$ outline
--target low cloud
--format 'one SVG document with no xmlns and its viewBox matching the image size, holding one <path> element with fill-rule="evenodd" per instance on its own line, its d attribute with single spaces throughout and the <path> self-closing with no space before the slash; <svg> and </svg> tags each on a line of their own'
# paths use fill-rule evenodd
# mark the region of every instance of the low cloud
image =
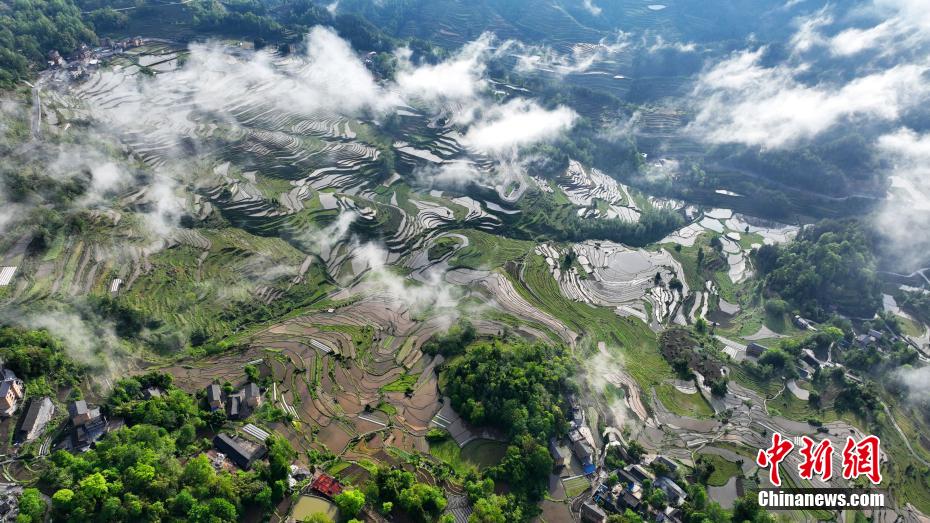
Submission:
<svg viewBox="0 0 930 523">
<path fill-rule="evenodd" d="M 597 44 L 587 45 L 575 45 L 570 53 L 561 53 L 549 46 L 529 45 L 514 41 L 508 41 L 499 49 L 498 54 L 511 54 L 516 57 L 517 61 L 516 67 L 519 72 L 528 73 L 539 70 L 562 75 L 577 73 L 584 73 L 600 62 L 606 61 L 619 54 L 635 47 L 632 35 L 621 31 L 614 38 L 603 38 Z"/>
<path fill-rule="evenodd" d="M 458 306 L 463 293 L 461 289 L 445 282 L 441 273 L 428 273 L 424 282 L 414 282 L 394 272 L 388 264 L 389 254 L 382 246 L 371 242 L 355 243 L 352 256 L 355 261 L 363 263 L 367 270 L 364 279 L 364 284 L 403 304 L 415 315 L 426 314 L 443 316 L 450 324 L 458 315 Z"/>
<path fill-rule="evenodd" d="M 523 99 L 514 99 L 504 104 L 487 108 L 478 120 L 468 129 L 463 141 L 468 146 L 482 152 L 497 155 L 517 150 L 533 144 L 551 140 L 572 127 L 578 115 L 570 108 L 562 106 L 552 109 L 545 109 L 534 101 Z"/>
<path fill-rule="evenodd" d="M 930 367 L 927 366 L 918 368 L 907 366 L 896 371 L 895 376 L 897 380 L 905 386 L 910 400 L 919 404 L 927 405 L 930 397 Z"/>
<path fill-rule="evenodd" d="M 116 333 L 113 323 L 98 316 L 89 308 L 78 302 L 76 307 L 63 306 L 58 309 L 39 312 L 31 311 L 19 311 L 3 320 L 9 323 L 27 329 L 45 329 L 53 336 L 61 340 L 64 350 L 72 360 L 93 370 L 96 377 L 106 379 L 118 379 L 126 365 L 126 354 Z"/>
<path fill-rule="evenodd" d="M 895 132 L 881 136 L 878 140 L 878 148 L 887 163 L 892 166 L 889 172 L 890 189 L 888 197 L 878 211 L 876 226 L 881 234 L 891 241 L 898 263 L 915 269 L 924 267 L 930 256 L 930 240 L 926 233 L 930 226 L 930 134 L 919 134 L 909 129 L 903 128 Z"/>
<path fill-rule="evenodd" d="M 472 162 L 468 160 L 452 160 L 438 166 L 430 165 L 417 169 L 415 175 L 419 183 L 431 186 L 437 186 L 459 188 L 463 188 L 473 183 L 481 185 L 488 185 L 494 182 L 494 174 L 481 170 Z"/>
<path fill-rule="evenodd" d="M 584 8 L 594 16 L 599 16 L 602 12 L 601 8 L 594 4 L 593 0 L 583 0 L 582 4 Z"/>
<path fill-rule="evenodd" d="M 440 102 L 467 102 L 477 98 L 488 85 L 485 77 L 486 63 L 491 51 L 493 35 L 486 33 L 466 45 L 448 60 L 435 64 L 414 65 L 410 59 L 412 53 L 408 50 L 401 50 L 398 54 L 398 71 L 396 75 L 397 88 L 404 97 L 418 100 L 434 105 Z"/>
</svg>

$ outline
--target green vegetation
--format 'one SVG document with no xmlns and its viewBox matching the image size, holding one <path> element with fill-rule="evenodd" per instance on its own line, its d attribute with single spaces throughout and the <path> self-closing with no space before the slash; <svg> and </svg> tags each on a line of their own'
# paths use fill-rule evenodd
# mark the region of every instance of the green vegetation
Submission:
<svg viewBox="0 0 930 523">
<path fill-rule="evenodd" d="M 897 297 L 898 305 L 926 325 L 930 325 L 930 294 L 922 292 L 915 292 L 900 292 Z"/>
<path fill-rule="evenodd" d="M 817 320 L 824 320 L 832 306 L 840 311 L 858 317 L 872 317 L 881 305 L 881 295 L 879 282 L 875 273 L 876 261 L 872 252 L 871 241 L 862 225 L 854 221 L 825 221 L 803 229 L 795 241 L 781 247 L 764 246 L 755 253 L 756 264 L 764 276 L 766 289 L 793 303 L 805 315 Z"/>
<path fill-rule="evenodd" d="M 452 466 L 456 473 L 463 477 L 472 472 L 481 472 L 500 462 L 506 451 L 506 445 L 492 440 L 478 439 L 471 441 L 461 448 L 452 438 L 447 437 L 438 441 L 430 440 L 429 445 L 430 453 Z"/>
<path fill-rule="evenodd" d="M 359 514 L 366 501 L 365 495 L 361 491 L 353 489 L 347 489 L 335 496 L 334 501 L 338 508 L 342 517 L 347 518 L 354 518 Z"/>
<path fill-rule="evenodd" d="M 574 498 L 591 488 L 590 480 L 584 476 L 577 476 L 567 480 L 562 481 L 566 498 Z"/>
<path fill-rule="evenodd" d="M 237 522 L 246 509 L 268 511 L 286 492 L 289 467 L 296 455 L 285 439 L 271 435 L 265 443 L 268 448 L 268 465 L 259 463 L 249 472 L 217 472 L 203 451 L 209 446 L 208 440 L 197 439 L 198 432 L 217 421 L 214 413 L 199 409 L 194 398 L 173 386 L 169 375 L 150 373 L 138 377 L 123 379 L 116 383 L 105 407 L 110 413 L 126 420 L 128 426 L 109 433 L 91 450 L 79 455 L 61 451 L 54 453 L 40 476 L 39 485 L 52 496 L 53 516 L 62 521 L 125 521 L 140 520 Z M 147 387 L 158 387 L 164 393 L 144 400 L 141 393 Z"/>
<path fill-rule="evenodd" d="M 560 404 L 564 394 L 572 389 L 568 379 L 572 372 L 571 358 L 566 355 L 563 347 L 509 339 L 475 343 L 451 362 L 444 372 L 444 393 L 450 397 L 453 407 L 464 419 L 477 426 L 486 425 L 498 428 L 509 436 L 510 442 L 498 463 L 486 471 L 487 477 L 504 482 L 509 486 L 513 499 L 499 499 L 482 496 L 486 503 L 491 503 L 498 507 L 507 506 L 512 515 L 528 516 L 535 512 L 534 504 L 544 495 L 548 475 L 553 463 L 546 446 L 549 437 L 566 429 L 566 421 Z"/>
<path fill-rule="evenodd" d="M 715 395 L 722 396 L 727 390 L 727 379 L 722 370 L 722 363 L 715 348 L 717 342 L 705 332 L 701 332 L 703 323 L 697 322 L 694 333 L 682 327 L 673 327 L 666 330 L 660 337 L 660 345 L 662 354 L 676 372 L 681 379 L 691 380 L 695 378 L 694 372 L 701 374 L 704 379 L 704 385 L 708 386 Z"/>
<path fill-rule="evenodd" d="M 540 190 L 527 192 L 520 201 L 521 212 L 513 227 L 514 233 L 539 241 L 545 240 L 564 241 L 579 241 L 590 239 L 609 240 L 635 246 L 643 246 L 658 240 L 683 225 L 683 219 L 676 213 L 663 209 L 646 208 L 642 213 L 638 222 L 628 222 L 618 218 L 592 220 L 579 217 L 574 206 L 557 204 L 555 199 Z"/>
<path fill-rule="evenodd" d="M 724 486 L 730 479 L 741 475 L 741 468 L 739 464 L 730 461 L 716 454 L 711 454 L 700 454 L 697 459 L 696 473 L 707 485 L 714 486 Z"/>
<path fill-rule="evenodd" d="M 465 235 L 469 240 L 469 244 L 459 249 L 449 262 L 451 266 L 484 269 L 499 267 L 510 261 L 519 259 L 531 252 L 535 245 L 533 242 L 513 239 L 476 230 L 458 230 L 454 233 Z"/>
<path fill-rule="evenodd" d="M 383 386 L 380 390 L 383 392 L 412 392 L 414 386 L 419 378 L 419 374 L 404 374 L 389 384 Z"/>
<path fill-rule="evenodd" d="M 657 396 L 664 406 L 671 412 L 677 415 L 682 416 L 700 418 L 708 418 L 714 416 L 714 411 L 700 393 L 690 394 L 682 393 L 670 384 L 664 383 L 655 388 Z"/>
<path fill-rule="evenodd" d="M 477 331 L 473 325 L 468 321 L 462 320 L 450 327 L 446 333 L 436 335 L 430 338 L 423 346 L 421 350 L 426 354 L 434 355 L 441 354 L 447 357 L 455 356 L 464 352 L 466 347 L 472 343 L 477 339 Z"/>
<path fill-rule="evenodd" d="M 431 261 L 440 259 L 452 252 L 461 242 L 455 237 L 444 236 L 435 241 L 433 245 L 428 250 L 428 259 Z"/>
<path fill-rule="evenodd" d="M 86 369 L 74 362 L 66 352 L 63 343 L 45 330 L 26 330 L 14 327 L 1 327 L 0 332 L 0 360 L 21 378 L 28 381 L 40 378 L 46 382 L 61 385 L 75 384 L 81 379 Z"/>
<path fill-rule="evenodd" d="M 620 318 L 612 308 L 592 306 L 568 299 L 562 294 L 557 281 L 552 276 L 542 256 L 530 256 L 520 276 L 518 267 L 514 267 L 506 273 L 513 283 L 518 293 L 531 304 L 552 315 L 567 327 L 596 341 L 604 341 L 609 351 L 616 351 L 622 359 L 626 371 L 646 390 L 671 377 L 670 367 L 662 357 L 657 347 L 656 337 L 646 324 L 636 318 Z"/>
<path fill-rule="evenodd" d="M 564 415 L 559 405 L 561 396 L 569 390 L 567 381 L 572 372 L 571 359 L 565 353 L 564 348 L 536 343 L 532 344 L 519 340 L 496 341 L 477 343 L 469 348 L 464 355 L 452 362 L 446 370 L 446 393 L 450 397 L 454 409 L 472 424 L 497 427 L 512 436 L 528 433 L 543 441 L 564 428 Z"/>
<path fill-rule="evenodd" d="M 19 498 L 19 514 L 16 519 L 17 523 L 37 523 L 44 522 L 47 510 L 47 506 L 38 489 L 34 488 L 25 488 Z"/>
<path fill-rule="evenodd" d="M 93 44 L 98 41 L 92 27 L 81 16 L 81 9 L 71 0 L 16 0 L 4 3 L 0 16 L 0 80 L 0 87 L 8 88 L 29 75 L 30 66 L 45 63 L 47 53 L 53 49 L 66 54 L 77 50 L 81 43 Z"/>
<path fill-rule="evenodd" d="M 56 520 L 69 521 L 162 519 L 169 521 L 237 521 L 245 506 L 270 508 L 272 499 L 271 490 L 260 477 L 259 472 L 217 473 L 205 455 L 194 457 L 184 465 L 178 460 L 176 438 L 165 429 L 142 424 L 115 431 L 99 442 L 95 449 L 78 456 L 60 450 L 52 455 L 49 468 L 42 474 L 42 484 L 53 493 L 53 513 Z"/>
<path fill-rule="evenodd" d="M 446 507 L 447 501 L 442 490 L 424 483 L 417 482 L 415 477 L 412 473 L 400 469 L 378 468 L 368 488 L 367 497 L 377 502 L 376 506 L 384 506 L 389 504 L 390 512 L 403 512 L 413 521 L 420 523 L 426 523 L 435 521 Z"/>
</svg>

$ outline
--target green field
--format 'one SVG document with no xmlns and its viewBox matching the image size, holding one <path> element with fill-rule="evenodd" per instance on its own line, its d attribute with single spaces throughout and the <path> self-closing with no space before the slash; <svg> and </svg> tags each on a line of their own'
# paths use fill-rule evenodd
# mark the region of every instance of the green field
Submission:
<svg viewBox="0 0 930 523">
<path fill-rule="evenodd" d="M 591 488 L 591 484 L 586 476 L 579 476 L 564 480 L 562 482 L 565 492 L 566 498 L 573 498 L 581 494 Z"/>
<path fill-rule="evenodd" d="M 714 411 L 711 406 L 700 393 L 690 394 L 683 393 L 670 384 L 664 383 L 655 388 L 658 398 L 667 409 L 676 415 L 697 418 L 709 418 L 714 415 Z"/>
<path fill-rule="evenodd" d="M 625 370 L 646 390 L 661 383 L 672 376 L 671 368 L 659 352 L 655 334 L 640 319 L 619 317 L 612 309 L 593 306 L 568 299 L 561 293 L 558 284 L 548 271 L 548 266 L 541 256 L 530 256 L 526 261 L 526 266 L 523 272 L 524 282 L 509 272 L 507 274 L 513 282 L 516 289 L 527 301 L 557 318 L 570 328 L 586 337 L 593 345 L 604 341 L 612 355 L 621 360 Z"/>
<path fill-rule="evenodd" d="M 480 471 L 499 463 L 506 451 L 506 447 L 503 443 L 490 440 L 480 439 L 473 440 L 460 448 L 452 438 L 447 438 L 441 441 L 429 443 L 429 450 L 432 455 L 451 465 L 457 474 L 464 475 L 472 471 Z"/>
<path fill-rule="evenodd" d="M 405 392 L 413 387 L 416 383 L 419 377 L 419 374 L 404 374 L 397 379 L 390 383 L 380 388 L 381 392 Z"/>
<path fill-rule="evenodd" d="M 741 467 L 736 463 L 730 461 L 716 454 L 700 454 L 699 456 L 714 466 L 714 470 L 708 479 L 708 485 L 713 486 L 722 486 L 726 484 L 730 478 L 741 475 Z"/>
</svg>

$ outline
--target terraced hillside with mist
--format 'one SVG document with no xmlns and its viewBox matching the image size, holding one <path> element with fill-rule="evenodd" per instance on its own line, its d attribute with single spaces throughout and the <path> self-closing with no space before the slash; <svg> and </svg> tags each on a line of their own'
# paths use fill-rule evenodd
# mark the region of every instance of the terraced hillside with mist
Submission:
<svg viewBox="0 0 930 523">
<path fill-rule="evenodd" d="M 855 2 L 861 9 L 813 3 L 571 0 L 204 2 L 26 1 L 3 6 L 0 63 L 0 323 L 2 496 L 21 521 L 413 521 L 417 522 L 590 521 L 926 521 L 930 504 L 930 409 L 927 399 L 930 340 L 926 196 L 920 52 L 930 40 L 907 0 Z M 799 446 L 804 436 L 842 447 L 872 434 L 880 437 L 885 508 L 766 511 L 755 493 L 776 486 L 757 458 L 776 432 Z M 780 466 L 787 487 L 869 487 L 866 478 L 804 478 L 795 451 Z M 883 54 L 872 44 L 893 34 L 906 43 Z M 849 44 L 867 30 L 876 39 Z"/>
</svg>

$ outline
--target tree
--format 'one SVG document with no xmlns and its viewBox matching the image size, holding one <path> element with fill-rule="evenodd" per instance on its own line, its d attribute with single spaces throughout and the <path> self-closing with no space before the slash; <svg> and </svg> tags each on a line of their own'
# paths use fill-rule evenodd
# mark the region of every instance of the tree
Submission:
<svg viewBox="0 0 930 523">
<path fill-rule="evenodd" d="M 441 489 L 422 483 L 416 483 L 400 492 L 399 502 L 401 506 L 415 521 L 419 521 L 424 523 L 435 520 L 442 512 L 446 508 L 447 501 Z"/>
<path fill-rule="evenodd" d="M 270 479 L 273 481 L 284 480 L 288 477 L 290 470 L 290 465 L 296 457 L 296 453 L 287 439 L 279 436 L 271 436 L 266 441 L 266 445 L 268 449 L 269 469 Z"/>
<path fill-rule="evenodd" d="M 352 518 L 358 515 L 364 505 L 366 500 L 364 495 L 361 491 L 353 489 L 346 489 L 335 497 L 334 500 L 340 511 L 340 514 L 344 517 Z"/>
<path fill-rule="evenodd" d="M 46 503 L 42 498 L 38 489 L 32 488 L 25 488 L 22 492 L 19 499 L 19 507 L 20 515 L 17 521 L 21 523 L 36 523 L 44 521 L 46 509 Z"/>
<path fill-rule="evenodd" d="M 819 320 L 825 319 L 833 308 L 845 314 L 860 317 L 873 317 L 881 305 L 881 286 L 876 273 L 877 262 L 873 250 L 873 241 L 864 227 L 855 220 L 833 221 L 828 220 L 803 229 L 795 241 L 777 249 L 775 253 L 766 254 L 764 286 L 769 293 L 777 294 L 799 308 L 803 315 Z M 761 249 L 756 256 L 758 261 L 762 256 Z"/>
<path fill-rule="evenodd" d="M 735 501 L 733 509 L 732 518 L 733 522 L 768 523 L 774 523 L 775 519 L 758 505 L 757 498 L 749 493 Z"/>
<path fill-rule="evenodd" d="M 622 514 L 613 514 L 608 517 L 607 522 L 610 523 L 644 523 L 642 517 L 637 514 L 630 509 L 626 509 L 626 511 Z"/>
<path fill-rule="evenodd" d="M 70 489 L 60 489 L 54 493 L 52 497 L 53 509 L 60 514 L 66 514 L 70 511 L 72 502 L 74 498 L 74 492 Z"/>
<path fill-rule="evenodd" d="M 489 498 L 481 498 L 476 501 L 473 506 L 473 511 L 469 518 L 469 523 L 508 523 L 502 508 L 501 497 L 497 496 L 492 496 Z"/>
</svg>

